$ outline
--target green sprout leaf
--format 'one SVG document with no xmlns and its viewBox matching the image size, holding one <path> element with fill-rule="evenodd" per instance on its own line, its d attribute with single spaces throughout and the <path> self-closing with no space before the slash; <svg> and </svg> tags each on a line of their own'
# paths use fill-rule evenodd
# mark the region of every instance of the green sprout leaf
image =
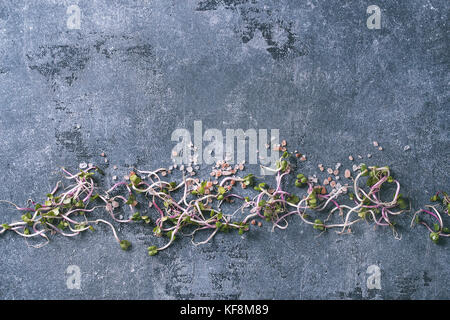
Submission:
<svg viewBox="0 0 450 320">
<path fill-rule="evenodd" d="M 435 243 L 438 243 L 439 239 L 439 233 L 433 232 L 431 232 L 429 236 L 431 240 Z"/>
<path fill-rule="evenodd" d="M 316 219 L 314 222 L 313 228 L 319 230 L 323 231 L 325 228 L 322 221 L 320 219 Z"/>
<path fill-rule="evenodd" d="M 135 212 L 132 216 L 131 220 L 132 219 L 134 221 L 140 221 L 142 220 L 141 216 L 139 212 Z"/>
<path fill-rule="evenodd" d="M 300 200 L 298 196 L 294 195 L 290 195 L 287 199 L 287 202 L 294 204 L 294 205 L 299 203 Z"/>
<path fill-rule="evenodd" d="M 157 247 L 155 246 L 149 246 L 148 249 L 148 254 L 151 256 L 153 256 L 157 254 L 158 252 Z"/>
<path fill-rule="evenodd" d="M 218 189 L 218 193 L 222 195 L 226 193 L 227 191 L 223 186 L 219 186 Z"/>
<path fill-rule="evenodd" d="M 252 186 L 254 182 L 254 176 L 253 174 L 249 174 L 243 178 L 244 182 L 243 180 L 244 185 L 248 186 Z"/>
<path fill-rule="evenodd" d="M 130 180 L 134 186 L 136 186 L 142 181 L 140 177 L 136 174 L 135 173 L 131 175 L 130 176 Z"/>
<path fill-rule="evenodd" d="M 120 242 L 120 246 L 122 250 L 127 251 L 131 245 L 131 244 L 132 243 L 127 240 L 121 240 Z"/>
<path fill-rule="evenodd" d="M 11 226 L 5 223 L 5 224 L 0 225 L 5 229 L 7 230 L 12 228 L 11 227 Z"/>
<path fill-rule="evenodd" d="M 366 164 L 362 163 L 360 165 L 361 176 L 368 176 L 369 174 L 368 168 Z"/>
</svg>

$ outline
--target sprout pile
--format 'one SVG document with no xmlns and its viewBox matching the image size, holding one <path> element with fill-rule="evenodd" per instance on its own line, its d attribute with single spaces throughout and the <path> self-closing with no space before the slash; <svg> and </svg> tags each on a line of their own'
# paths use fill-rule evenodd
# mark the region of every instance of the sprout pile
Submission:
<svg viewBox="0 0 450 320">
<path fill-rule="evenodd" d="M 442 237 L 450 237 L 450 229 L 444 226 L 441 210 L 445 215 L 450 215 L 450 196 L 446 192 L 440 191 L 431 197 L 431 202 L 437 203 L 433 205 L 427 205 L 425 209 L 421 209 L 416 212 L 412 220 L 411 225 L 418 224 L 424 225 L 429 232 L 430 232 L 429 237 L 434 243 L 438 243 L 441 236 Z M 427 221 L 426 217 L 431 217 L 434 221 L 432 228 Z M 442 198 L 439 196 L 442 195 Z"/>
<path fill-rule="evenodd" d="M 250 230 L 250 226 L 257 224 L 256 219 L 270 222 L 273 229 L 286 229 L 291 216 L 297 216 L 307 225 L 321 233 L 335 228 L 339 234 L 351 233 L 351 227 L 359 221 L 370 222 L 379 227 L 391 227 L 396 238 L 400 239 L 395 227 L 395 217 L 410 209 L 409 201 L 400 193 L 400 183 L 392 175 L 389 166 L 369 166 L 361 164 L 351 185 L 340 186 L 330 191 L 302 173 L 295 174 L 290 152 L 285 151 L 274 168 L 263 167 L 264 170 L 273 170 L 275 180 L 272 187 L 265 182 L 257 183 L 259 178 L 251 173 L 243 177 L 226 176 L 216 183 L 185 176 L 178 182 L 165 180 L 167 169 L 161 168 L 154 171 L 133 170 L 125 180 L 116 183 L 107 190 L 100 190 L 93 175 L 105 175 L 99 167 L 91 165 L 74 174 L 62 167 L 64 178 L 69 181 L 69 186 L 63 187 L 59 181 L 43 202 L 28 200 L 26 206 L 22 207 L 8 201 L 1 201 L 12 205 L 21 215 L 21 221 L 1 224 L 0 234 L 10 231 L 26 238 L 41 237 L 45 242 L 32 246 L 39 247 L 49 242 L 49 235 L 57 233 L 63 236 L 72 237 L 93 229 L 98 224 L 108 225 L 121 249 L 128 250 L 131 246 L 130 241 L 119 238 L 115 224 L 142 223 L 152 228 L 154 236 L 167 238 L 163 246 L 150 245 L 147 253 L 152 256 L 172 245 L 179 236 L 190 237 L 194 245 L 207 244 L 218 233 L 234 231 L 241 235 Z M 429 228 L 431 241 L 437 242 L 440 236 L 449 236 L 449 230 L 444 227 L 441 216 L 435 206 L 430 206 L 429 210 L 418 210 L 413 221 L 419 222 Z M 419 213 L 429 214 L 438 221 L 433 228 L 419 218 Z M 450 203 L 448 195 L 442 192 L 443 200 L 437 194 L 434 200 L 442 202 L 448 215 Z M 253 196 L 239 195 L 238 188 L 257 191 Z M 107 215 L 110 219 L 92 218 L 94 210 Z M 227 213 L 221 207 L 232 203 L 238 207 Z M 125 219 L 117 214 L 129 209 L 129 216 Z M 154 215 L 141 215 L 144 209 L 153 211 Z M 298 194 L 286 191 L 291 183 Z M 203 234 L 201 241 L 198 234 Z"/>
</svg>

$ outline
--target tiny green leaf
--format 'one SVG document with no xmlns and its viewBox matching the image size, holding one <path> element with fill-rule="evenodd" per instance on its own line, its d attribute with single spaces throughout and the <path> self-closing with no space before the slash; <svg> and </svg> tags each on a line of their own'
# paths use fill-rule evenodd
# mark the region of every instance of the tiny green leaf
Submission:
<svg viewBox="0 0 450 320">
<path fill-rule="evenodd" d="M 131 245 L 131 243 L 127 240 L 122 240 L 121 239 L 120 244 L 121 249 L 125 251 L 128 250 Z"/>
</svg>

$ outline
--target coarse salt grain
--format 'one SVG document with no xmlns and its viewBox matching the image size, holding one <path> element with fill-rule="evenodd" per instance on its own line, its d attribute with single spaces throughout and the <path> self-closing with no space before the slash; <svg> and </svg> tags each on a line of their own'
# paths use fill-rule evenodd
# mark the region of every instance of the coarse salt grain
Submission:
<svg viewBox="0 0 450 320">
<path fill-rule="evenodd" d="M 83 162 L 79 164 L 79 168 L 82 169 L 86 169 L 88 165 L 86 164 L 88 163 Z"/>
</svg>

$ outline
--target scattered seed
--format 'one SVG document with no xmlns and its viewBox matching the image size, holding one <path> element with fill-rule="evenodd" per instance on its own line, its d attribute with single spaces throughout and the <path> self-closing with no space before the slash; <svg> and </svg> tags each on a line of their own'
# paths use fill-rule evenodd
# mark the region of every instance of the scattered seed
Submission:
<svg viewBox="0 0 450 320">
<path fill-rule="evenodd" d="M 381 151 L 384 149 L 380 146 L 379 148 L 378 146 L 378 150 Z"/>
<path fill-rule="evenodd" d="M 256 220 L 252 220 L 251 223 L 252 225 L 256 225 Z"/>
<path fill-rule="evenodd" d="M 348 157 L 350 161 L 353 161 L 354 159 L 352 155 L 351 155 Z"/>
<path fill-rule="evenodd" d="M 333 173 L 336 177 L 339 173 L 339 170 L 337 169 L 336 168 L 333 172 Z"/>
<path fill-rule="evenodd" d="M 172 156 L 175 157 L 178 155 L 177 151 L 172 151 Z"/>
<path fill-rule="evenodd" d="M 117 165 L 114 165 L 113 168 L 115 170 L 119 169 L 118 168 Z"/>
<path fill-rule="evenodd" d="M 349 169 L 346 169 L 344 173 L 345 178 L 347 178 L 347 179 L 351 177 L 351 173 Z"/>
<path fill-rule="evenodd" d="M 306 161 L 307 160 L 305 155 L 304 155 L 299 159 L 302 161 Z"/>
<path fill-rule="evenodd" d="M 326 178 L 323 182 L 323 185 L 328 185 L 329 184 L 329 180 L 327 179 Z"/>
<path fill-rule="evenodd" d="M 330 185 L 333 189 L 336 185 L 336 182 L 335 181 L 331 181 L 330 184 Z"/>
<path fill-rule="evenodd" d="M 377 141 L 373 141 L 373 145 L 376 147 L 380 146 L 379 145 Z"/>
<path fill-rule="evenodd" d="M 327 171 L 328 174 L 333 174 L 333 170 L 330 168 L 328 168 Z"/>
<path fill-rule="evenodd" d="M 258 222 L 258 227 L 262 227 L 262 223 L 260 222 Z"/>
<path fill-rule="evenodd" d="M 411 146 L 407 145 L 405 146 L 404 146 L 403 150 L 406 151 L 410 149 L 410 147 Z"/>
<path fill-rule="evenodd" d="M 117 176 L 113 176 L 112 178 L 113 180 L 117 180 Z"/>
<path fill-rule="evenodd" d="M 329 182 L 332 181 L 332 177 L 329 177 L 327 178 Z"/>
</svg>

